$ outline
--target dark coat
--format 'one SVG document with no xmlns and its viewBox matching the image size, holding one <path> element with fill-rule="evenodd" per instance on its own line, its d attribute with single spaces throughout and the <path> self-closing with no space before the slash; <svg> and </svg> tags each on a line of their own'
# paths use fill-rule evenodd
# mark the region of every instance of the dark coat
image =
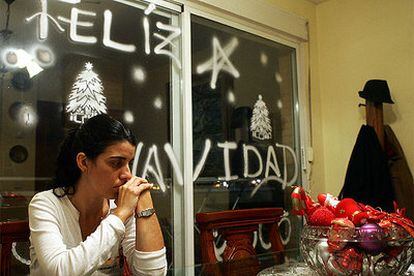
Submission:
<svg viewBox="0 0 414 276">
<path fill-rule="evenodd" d="M 374 128 L 367 125 L 363 125 L 360 130 L 354 147 L 351 156 L 348 166 L 344 185 L 340 193 L 339 198 L 352 198 L 356 201 L 370 205 L 373 207 L 379 207 L 386 211 L 393 211 L 393 201 L 395 200 L 394 191 L 392 185 L 390 173 L 388 168 L 387 157 L 380 144 Z"/>
<path fill-rule="evenodd" d="M 397 138 L 389 125 L 384 127 L 385 141 L 385 148 L 388 156 L 388 160 L 391 177 L 392 182 L 395 194 L 396 200 L 400 208 L 406 208 L 406 216 L 413 220 L 414 220 L 414 183 L 412 175 L 403 151 L 401 146 Z"/>
</svg>

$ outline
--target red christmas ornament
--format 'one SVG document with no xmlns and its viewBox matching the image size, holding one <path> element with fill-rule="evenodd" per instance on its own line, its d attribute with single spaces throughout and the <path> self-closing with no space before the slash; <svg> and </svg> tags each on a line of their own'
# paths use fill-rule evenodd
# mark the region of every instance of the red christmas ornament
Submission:
<svg viewBox="0 0 414 276">
<path fill-rule="evenodd" d="M 363 255 L 355 249 L 353 248 L 347 248 L 335 254 L 335 259 L 337 266 L 341 272 L 346 272 L 346 275 L 358 275 L 361 273 L 362 269 L 363 259 Z M 350 273 L 352 274 L 347 274 Z"/>
<path fill-rule="evenodd" d="M 296 215 L 304 215 L 307 208 L 307 196 L 303 188 L 299 186 L 298 186 L 296 187 L 295 187 L 291 194 L 292 204 L 292 213 Z"/>
<path fill-rule="evenodd" d="M 354 224 L 355 225 L 359 226 L 365 224 L 369 218 L 369 216 L 367 212 L 356 211 L 352 216 L 352 221 Z"/>
<path fill-rule="evenodd" d="M 343 198 L 337 205 L 335 209 L 335 213 L 336 217 L 343 218 L 347 218 L 351 220 L 352 220 L 354 214 L 361 211 L 361 209 L 356 201 L 350 198 Z"/>
<path fill-rule="evenodd" d="M 309 217 L 309 223 L 310 225 L 323 226 L 330 226 L 333 219 L 335 219 L 335 215 L 326 207 L 318 207 Z"/>
<path fill-rule="evenodd" d="M 334 209 L 339 202 L 339 201 L 337 198 L 332 195 L 328 193 L 324 194 L 322 193 L 317 196 L 318 201 L 320 204 L 320 205 L 328 207 L 334 207 Z"/>
<path fill-rule="evenodd" d="M 322 206 L 318 205 L 314 205 L 312 206 L 311 206 L 307 209 L 305 211 L 306 214 L 309 218 L 313 213 L 313 212 L 320 208 Z"/>
<path fill-rule="evenodd" d="M 328 242 L 329 250 L 330 252 L 334 252 L 343 249 L 346 245 L 349 240 L 351 240 L 355 232 L 355 227 L 353 223 L 349 220 L 346 218 L 337 218 L 331 221 L 332 225 L 328 233 Z"/>
<path fill-rule="evenodd" d="M 355 228 L 355 224 L 354 226 L 353 222 L 346 218 L 337 218 L 332 221 L 332 224 L 338 225 L 340 226 L 349 228 L 353 229 Z"/>
<path fill-rule="evenodd" d="M 314 202 L 310 196 L 306 194 L 305 190 L 301 186 L 298 186 L 292 191 L 291 195 L 292 203 L 292 213 L 296 215 L 306 215 L 308 216 L 319 207 L 319 204 Z"/>
</svg>

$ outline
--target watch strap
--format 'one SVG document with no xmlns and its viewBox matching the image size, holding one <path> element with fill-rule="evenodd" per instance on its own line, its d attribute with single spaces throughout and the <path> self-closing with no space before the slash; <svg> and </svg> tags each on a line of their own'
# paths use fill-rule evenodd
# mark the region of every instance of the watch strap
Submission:
<svg viewBox="0 0 414 276">
<path fill-rule="evenodd" d="M 135 216 L 136 218 L 147 217 L 148 217 L 154 214 L 155 213 L 155 209 L 153 208 L 146 208 L 148 209 L 140 210 L 142 211 L 136 213 Z"/>
</svg>

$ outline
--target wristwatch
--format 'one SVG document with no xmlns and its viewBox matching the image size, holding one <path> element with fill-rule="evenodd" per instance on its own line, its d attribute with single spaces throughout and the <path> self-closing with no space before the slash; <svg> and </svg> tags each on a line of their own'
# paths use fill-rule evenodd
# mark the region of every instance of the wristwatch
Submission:
<svg viewBox="0 0 414 276">
<path fill-rule="evenodd" d="M 136 213 L 135 216 L 136 218 L 147 217 L 148 217 L 154 214 L 155 213 L 155 209 L 153 208 L 149 208 L 145 209 L 141 211 Z"/>
</svg>

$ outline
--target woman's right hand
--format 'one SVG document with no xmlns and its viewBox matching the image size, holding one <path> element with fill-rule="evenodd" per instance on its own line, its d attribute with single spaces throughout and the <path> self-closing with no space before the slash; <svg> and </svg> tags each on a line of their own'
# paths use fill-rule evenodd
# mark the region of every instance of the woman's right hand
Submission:
<svg viewBox="0 0 414 276">
<path fill-rule="evenodd" d="M 153 184 L 148 183 L 146 179 L 141 178 L 134 176 L 131 179 L 119 188 L 118 197 L 116 201 L 117 208 L 114 210 L 113 214 L 119 217 L 124 223 L 130 216 L 134 214 L 138 201 L 140 194 L 144 191 L 151 188 Z"/>
</svg>

